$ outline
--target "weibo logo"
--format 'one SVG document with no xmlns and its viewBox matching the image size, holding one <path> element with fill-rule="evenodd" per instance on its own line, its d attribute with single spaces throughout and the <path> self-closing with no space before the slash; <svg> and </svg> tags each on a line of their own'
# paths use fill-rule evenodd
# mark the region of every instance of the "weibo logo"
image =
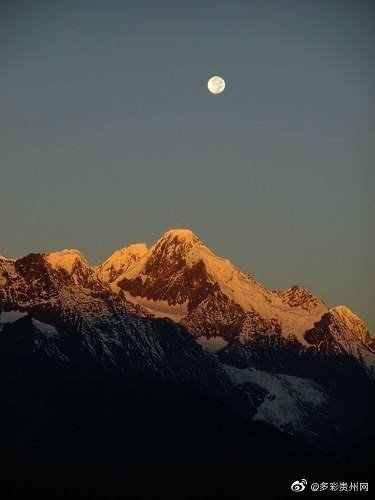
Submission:
<svg viewBox="0 0 375 500">
<path fill-rule="evenodd" d="M 302 481 L 297 481 L 293 482 L 291 486 L 291 490 L 294 492 L 302 492 L 305 488 L 307 484 L 307 481 L 304 479 L 300 480 Z"/>
</svg>

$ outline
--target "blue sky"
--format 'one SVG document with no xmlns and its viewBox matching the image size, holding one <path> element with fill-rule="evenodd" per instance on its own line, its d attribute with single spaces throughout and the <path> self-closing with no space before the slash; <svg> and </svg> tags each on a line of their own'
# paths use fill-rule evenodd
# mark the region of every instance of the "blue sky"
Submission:
<svg viewBox="0 0 375 500">
<path fill-rule="evenodd" d="M 373 333 L 375 328 L 374 120 L 375 82 L 374 56 L 375 48 L 375 6 L 370 0 L 289 1 L 110 1 L 3 2 L 0 8 L 0 154 L 0 253 L 10 256 L 74 247 L 83 251 L 92 263 L 98 263 L 116 249 L 136 241 L 151 243 L 170 227 L 190 227 L 217 253 L 226 257 L 274 290 L 297 283 L 310 289 L 330 305 L 345 304 L 365 319 Z M 225 93 L 215 96 L 207 93 L 206 82 L 215 73 L 226 79 Z"/>
</svg>

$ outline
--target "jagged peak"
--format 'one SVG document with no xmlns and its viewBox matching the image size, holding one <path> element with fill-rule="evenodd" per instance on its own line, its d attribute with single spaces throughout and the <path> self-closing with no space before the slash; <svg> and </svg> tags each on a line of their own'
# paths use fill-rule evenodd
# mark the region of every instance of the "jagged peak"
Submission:
<svg viewBox="0 0 375 500">
<path fill-rule="evenodd" d="M 305 300 L 310 299 L 316 299 L 319 297 L 314 296 L 314 294 L 308 289 L 299 285 L 295 284 L 286 289 L 275 292 L 281 297 L 288 298 L 296 298 L 294 299 L 300 298 Z"/>
<path fill-rule="evenodd" d="M 358 316 L 350 310 L 347 306 L 343 305 L 339 305 L 332 308 L 330 308 L 328 314 L 330 314 L 334 321 L 344 325 L 347 329 L 352 331 L 356 333 L 359 338 L 363 341 L 369 340 L 370 336 L 368 329 L 364 321 Z"/>
<path fill-rule="evenodd" d="M 309 291 L 305 288 L 300 286 L 301 285 L 295 284 L 291 286 L 284 291 L 299 291 L 297 290 Z"/>
<path fill-rule="evenodd" d="M 275 292 L 281 299 L 283 303 L 287 304 L 292 307 L 301 307 L 309 312 L 315 308 L 325 306 L 324 302 L 318 297 L 314 295 L 307 289 L 298 285 L 293 285 L 287 289 L 280 291 Z"/>
<path fill-rule="evenodd" d="M 364 327 L 366 325 L 365 324 L 363 320 L 346 306 L 344 305 L 339 305 L 329 309 L 329 313 L 333 316 L 338 317 L 343 320 L 343 319 L 347 321 L 354 322 L 359 324 L 363 324 Z"/>
<path fill-rule="evenodd" d="M 63 249 L 65 250 L 43 254 L 48 263 L 54 268 L 62 268 L 68 271 L 68 272 L 72 272 L 74 266 L 77 261 L 81 262 L 85 267 L 90 267 L 90 266 L 84 255 L 77 249 Z"/>
<path fill-rule="evenodd" d="M 161 239 L 167 239 L 176 238 L 183 241 L 187 241 L 196 242 L 200 241 L 199 237 L 191 230 L 187 228 L 178 228 L 174 229 L 171 229 L 165 232 L 162 237 Z"/>
<path fill-rule="evenodd" d="M 308 294 L 312 296 L 314 295 L 308 290 L 308 289 L 297 284 L 295 284 L 283 290 L 280 290 L 275 293 L 278 293 L 280 295 L 292 294 L 292 293 L 296 294 L 297 293 L 301 293 Z"/>
<path fill-rule="evenodd" d="M 147 253 L 148 249 L 146 243 L 134 243 L 117 250 L 110 255 L 102 264 L 96 267 L 100 267 L 109 262 L 116 262 L 117 260 L 130 255 L 142 256 Z"/>
<path fill-rule="evenodd" d="M 347 306 L 343 305 L 338 305 L 330 309 L 331 312 L 336 312 L 339 314 L 341 314 L 356 317 L 358 318 Z"/>
<path fill-rule="evenodd" d="M 203 244 L 197 235 L 193 233 L 190 229 L 185 229 L 182 228 L 178 229 L 171 229 L 167 231 L 154 243 L 150 249 L 150 253 L 154 252 L 156 249 L 167 248 L 165 247 L 174 248 L 178 248 L 180 251 L 184 249 L 186 250 L 195 247 L 204 245 Z"/>
<path fill-rule="evenodd" d="M 163 261 L 167 263 L 177 260 L 183 259 L 188 266 L 195 265 L 201 260 L 207 265 L 209 261 L 216 261 L 230 262 L 217 256 L 202 242 L 198 236 L 189 229 L 181 228 L 168 230 L 153 244 L 148 253 L 143 259 L 144 263 L 148 262 Z M 140 261 L 140 266 L 143 264 Z"/>
<path fill-rule="evenodd" d="M 123 273 L 127 271 L 144 256 L 147 254 L 148 250 L 146 243 L 134 243 L 116 251 L 101 264 L 95 268 L 101 278 L 112 283 L 115 280 L 120 278 Z"/>
<path fill-rule="evenodd" d="M 151 247 L 145 255 L 133 266 L 126 273 L 126 278 L 135 278 L 139 276 L 151 274 L 155 277 L 161 275 L 165 276 L 170 268 L 176 270 L 176 266 L 180 268 L 192 268 L 203 263 L 207 271 L 215 281 L 221 281 L 221 278 L 228 280 L 233 273 L 233 266 L 228 259 L 224 259 L 214 254 L 199 238 L 194 232 L 186 228 L 177 228 L 166 231 Z M 224 271 L 225 277 L 222 276 Z"/>
</svg>

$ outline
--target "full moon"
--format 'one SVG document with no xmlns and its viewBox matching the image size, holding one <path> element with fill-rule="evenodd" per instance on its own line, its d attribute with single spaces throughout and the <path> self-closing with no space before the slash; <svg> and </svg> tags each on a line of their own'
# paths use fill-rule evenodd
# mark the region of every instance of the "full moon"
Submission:
<svg viewBox="0 0 375 500">
<path fill-rule="evenodd" d="M 223 78 L 219 76 L 212 76 L 208 81 L 207 86 L 209 91 L 214 94 L 218 94 L 224 91 L 225 86 L 225 82 Z"/>
</svg>

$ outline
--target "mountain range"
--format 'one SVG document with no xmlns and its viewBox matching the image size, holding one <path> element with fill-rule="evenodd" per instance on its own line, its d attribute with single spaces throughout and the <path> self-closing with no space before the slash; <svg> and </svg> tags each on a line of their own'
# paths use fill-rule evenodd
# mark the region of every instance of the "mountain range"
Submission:
<svg viewBox="0 0 375 500">
<path fill-rule="evenodd" d="M 114 441 L 132 443 L 131 450 L 142 460 L 150 451 L 150 442 L 167 459 L 168 453 L 177 453 L 175 441 L 185 437 L 177 452 L 185 458 L 194 455 L 192 444 L 208 439 L 210 452 L 207 456 L 211 461 L 222 448 L 247 462 L 249 446 L 267 461 L 270 455 L 295 460 L 294 449 L 309 460 L 331 456 L 336 460 L 347 460 L 353 449 L 372 437 L 374 411 L 375 345 L 364 322 L 345 306 L 328 307 L 322 300 L 297 284 L 283 291 L 270 291 L 250 275 L 239 270 L 227 259 L 217 256 L 189 229 L 174 229 L 166 232 L 149 250 L 144 243 L 133 244 L 115 252 L 99 266 L 93 267 L 78 250 L 31 254 L 17 260 L 0 257 L 0 370 L 2 374 L 1 397 L 5 409 L 1 424 L 1 442 L 4 460 L 12 462 L 42 461 L 47 454 L 61 460 L 86 461 L 104 454 L 116 462 L 124 459 L 115 443 L 111 448 L 103 435 L 107 432 Z M 273 444 L 271 453 L 264 443 L 271 434 Z M 88 421 L 93 433 L 86 436 Z M 92 439 L 100 443 L 92 450 Z M 19 414 L 29 415 L 23 422 Z"/>
<path fill-rule="evenodd" d="M 320 298 L 313 295 L 307 290 L 296 285 L 282 291 L 270 291 L 251 276 L 238 270 L 229 260 L 217 256 L 201 242 L 195 234 L 185 228 L 166 232 L 148 251 L 145 244 L 132 245 L 114 253 L 102 264 L 95 269 L 101 279 L 110 285 L 113 291 L 119 293 L 123 290 L 125 299 L 141 306 L 156 317 L 168 317 L 184 325 L 203 343 L 222 345 L 234 342 L 246 343 L 251 341 L 254 333 L 275 333 L 286 339 L 291 337 L 305 347 L 312 346 L 324 352 L 350 354 L 361 360 L 368 371 L 374 376 L 375 356 L 372 341 L 365 323 L 345 306 L 328 308 Z"/>
</svg>

